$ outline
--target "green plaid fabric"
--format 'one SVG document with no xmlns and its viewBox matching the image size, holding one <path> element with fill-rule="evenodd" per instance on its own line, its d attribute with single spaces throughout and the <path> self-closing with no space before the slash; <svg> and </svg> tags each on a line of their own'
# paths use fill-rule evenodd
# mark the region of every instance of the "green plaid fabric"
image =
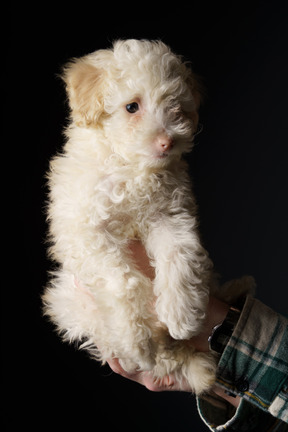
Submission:
<svg viewBox="0 0 288 432">
<path fill-rule="evenodd" d="M 249 296 L 246 300 L 243 310 L 237 325 L 219 361 L 217 377 L 217 383 L 225 390 L 232 394 L 241 396 L 242 400 L 236 411 L 232 406 L 217 397 L 209 396 L 197 400 L 198 408 L 200 415 L 209 428 L 213 431 L 288 432 L 288 320 L 275 312 L 257 300 Z"/>
</svg>

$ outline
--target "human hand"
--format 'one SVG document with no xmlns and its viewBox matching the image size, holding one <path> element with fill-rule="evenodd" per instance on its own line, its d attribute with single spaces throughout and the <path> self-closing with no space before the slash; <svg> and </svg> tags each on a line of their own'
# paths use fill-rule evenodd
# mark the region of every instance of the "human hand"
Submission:
<svg viewBox="0 0 288 432">
<path fill-rule="evenodd" d="M 181 383 L 174 379 L 173 375 L 167 375 L 160 379 L 153 376 L 153 373 L 148 371 L 136 371 L 132 373 L 126 372 L 121 366 L 117 358 L 114 358 L 107 361 L 112 371 L 128 379 L 144 386 L 149 390 L 154 392 L 171 391 L 180 391 L 193 392 L 187 381 L 184 378 Z"/>
<path fill-rule="evenodd" d="M 185 378 L 180 382 L 173 377 L 173 375 L 167 375 L 162 378 L 158 378 L 154 377 L 152 372 L 142 371 L 136 371 L 132 373 L 126 372 L 121 366 L 118 359 L 114 358 L 108 361 L 108 363 L 113 372 L 118 374 L 145 387 L 149 390 L 154 392 L 171 391 L 177 391 L 192 392 L 191 386 L 189 384 Z M 238 396 L 234 397 L 226 394 L 224 390 L 215 384 L 211 390 L 211 393 L 215 392 L 214 393 L 224 399 L 237 408 L 240 402 L 241 398 Z"/>
<path fill-rule="evenodd" d="M 153 372 L 143 371 L 136 371 L 132 373 L 126 372 L 121 366 L 117 357 L 107 361 L 112 371 L 120 375 L 144 386 L 149 390 L 154 392 L 169 391 L 179 391 L 192 392 L 191 387 L 185 378 L 180 382 L 171 375 L 167 375 L 160 379 L 153 376 Z M 223 321 L 229 309 L 229 305 L 213 297 L 210 296 L 207 309 L 207 318 L 204 326 L 202 332 L 198 335 L 186 342 L 193 344 L 197 351 L 208 352 L 209 348 L 208 339 L 214 326 Z M 132 241 L 129 246 L 133 256 L 135 263 L 143 274 L 153 280 L 155 276 L 154 268 L 151 267 L 144 247 L 140 241 Z M 239 405 L 240 397 L 234 397 L 226 394 L 223 389 L 216 385 L 210 390 L 236 407 Z"/>
</svg>

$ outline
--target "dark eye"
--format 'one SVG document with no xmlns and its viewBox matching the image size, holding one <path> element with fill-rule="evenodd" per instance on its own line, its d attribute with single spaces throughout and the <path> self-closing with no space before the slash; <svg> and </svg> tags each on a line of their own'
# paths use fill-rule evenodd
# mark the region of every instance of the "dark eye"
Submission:
<svg viewBox="0 0 288 432">
<path fill-rule="evenodd" d="M 134 102 L 127 104 L 126 107 L 127 112 L 131 113 L 132 114 L 138 111 L 139 110 L 139 106 L 138 103 Z"/>
</svg>

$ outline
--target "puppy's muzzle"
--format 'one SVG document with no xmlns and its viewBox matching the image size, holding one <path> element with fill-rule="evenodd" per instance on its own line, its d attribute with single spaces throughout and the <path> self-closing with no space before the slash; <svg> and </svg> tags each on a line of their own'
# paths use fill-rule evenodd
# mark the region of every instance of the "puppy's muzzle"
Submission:
<svg viewBox="0 0 288 432">
<path fill-rule="evenodd" d="M 160 153 L 164 153 L 167 152 L 173 148 L 173 139 L 166 134 L 163 133 L 156 138 L 155 143 L 155 147 L 156 151 Z"/>
</svg>

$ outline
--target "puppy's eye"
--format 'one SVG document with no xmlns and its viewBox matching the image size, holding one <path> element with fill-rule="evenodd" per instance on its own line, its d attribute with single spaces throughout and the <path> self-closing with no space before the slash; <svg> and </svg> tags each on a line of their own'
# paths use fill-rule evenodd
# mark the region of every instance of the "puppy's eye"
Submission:
<svg viewBox="0 0 288 432">
<path fill-rule="evenodd" d="M 134 102 L 127 104 L 126 107 L 127 112 L 131 113 L 132 114 L 138 111 L 139 110 L 139 106 L 137 102 Z"/>
</svg>

